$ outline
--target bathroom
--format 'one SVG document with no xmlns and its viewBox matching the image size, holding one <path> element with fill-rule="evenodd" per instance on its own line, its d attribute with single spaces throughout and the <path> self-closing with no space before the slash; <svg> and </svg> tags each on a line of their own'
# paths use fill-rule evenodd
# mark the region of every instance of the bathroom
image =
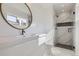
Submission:
<svg viewBox="0 0 79 59">
<path fill-rule="evenodd" d="M 77 3 L 24 3 L 26 4 L 20 3 L 1 3 L 0 6 L 0 20 L 1 18 L 0 23 L 0 56 L 65 56 L 63 55 L 68 56 L 66 55 L 71 56 L 79 55 L 79 45 L 78 47 L 79 42 L 78 37 L 79 39 L 78 32 L 79 32 L 78 29 L 79 24 L 78 23 L 79 4 Z M 17 26 L 16 26 L 10 22 L 7 21 L 8 17 L 6 17 L 6 15 L 9 16 L 11 15 L 12 13 L 12 16 L 20 16 L 26 18 L 26 16 L 30 15 L 31 23 L 29 24 L 31 25 L 27 24 L 28 25 L 26 29 L 25 28 L 23 29 Z M 26 10 L 27 8 L 27 12 Z M 15 28 L 16 27 L 18 28 Z M 19 28 L 21 29 L 18 29 Z"/>
</svg>

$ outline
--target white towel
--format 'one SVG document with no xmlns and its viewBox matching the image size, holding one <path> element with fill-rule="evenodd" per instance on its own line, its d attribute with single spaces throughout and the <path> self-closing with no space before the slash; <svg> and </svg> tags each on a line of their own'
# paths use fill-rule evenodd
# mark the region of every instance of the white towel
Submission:
<svg viewBox="0 0 79 59">
<path fill-rule="evenodd" d="M 47 34 L 46 41 L 45 43 L 49 45 L 54 45 L 54 40 L 55 30 L 53 29 Z"/>
<path fill-rule="evenodd" d="M 38 45 L 41 45 L 45 43 L 49 45 L 54 45 L 54 36 L 55 30 L 54 29 L 52 30 L 47 34 L 40 34 L 38 40 Z"/>
</svg>

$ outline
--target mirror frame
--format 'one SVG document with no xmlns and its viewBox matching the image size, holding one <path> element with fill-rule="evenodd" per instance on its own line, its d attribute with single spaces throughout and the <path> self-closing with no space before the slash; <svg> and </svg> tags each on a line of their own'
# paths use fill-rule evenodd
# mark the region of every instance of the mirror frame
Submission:
<svg viewBox="0 0 79 59">
<path fill-rule="evenodd" d="M 31 18 L 29 24 L 26 28 L 20 29 L 22 28 L 18 28 L 9 23 L 6 19 L 3 13 L 2 8 L 2 3 L 0 3 L 0 11 L 3 18 L 7 24 L 14 28 L 19 30 L 23 30 L 29 28 L 31 26 L 32 22 L 32 13 L 30 8 L 25 2 L 24 5 L 26 5 L 26 9 L 27 7 L 31 15 L 30 16 Z"/>
</svg>

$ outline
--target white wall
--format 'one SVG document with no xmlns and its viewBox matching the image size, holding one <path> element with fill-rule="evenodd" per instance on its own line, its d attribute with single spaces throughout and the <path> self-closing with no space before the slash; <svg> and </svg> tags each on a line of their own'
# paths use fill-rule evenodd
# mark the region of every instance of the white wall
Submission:
<svg viewBox="0 0 79 59">
<path fill-rule="evenodd" d="M 74 33 L 75 37 L 75 41 L 74 39 L 75 47 L 76 56 L 77 54 L 79 57 L 79 4 L 77 2 L 76 7 L 76 21 L 75 19 L 76 25 L 75 23 L 76 27 L 75 26 L 76 30 L 75 28 L 75 35 Z"/>
<path fill-rule="evenodd" d="M 46 4 L 42 3 L 44 4 L 28 4 L 31 9 L 33 17 L 33 22 L 31 26 L 31 27 L 25 30 L 27 32 L 24 34 L 28 35 L 26 34 L 38 34 L 45 33 L 49 32 L 52 28 L 52 19 L 53 21 L 52 14 L 52 4 Z M 44 47 L 42 47 L 38 46 L 38 41 L 36 40 L 32 40 L 34 41 L 26 42 L 26 43 L 15 46 L 9 47 L 4 49 L 0 49 L 0 55 L 42 55 L 43 53 L 44 50 L 45 52 Z M 12 42 L 18 38 L 14 37 L 19 35 L 19 31 L 11 27 L 6 23 L 5 22 L 1 16 L 0 14 L 0 43 L 3 43 L 3 41 L 5 45 L 7 41 L 8 42 L 12 41 Z"/>
</svg>

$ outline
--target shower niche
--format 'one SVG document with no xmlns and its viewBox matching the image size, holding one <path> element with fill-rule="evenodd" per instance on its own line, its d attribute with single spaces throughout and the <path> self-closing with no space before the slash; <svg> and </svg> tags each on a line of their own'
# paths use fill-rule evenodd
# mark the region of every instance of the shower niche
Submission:
<svg viewBox="0 0 79 59">
<path fill-rule="evenodd" d="M 54 45 L 57 47 L 64 48 L 69 50 L 73 50 L 73 52 L 75 48 L 74 43 L 74 30 L 75 16 L 75 4 L 73 3 L 60 3 L 58 4 L 54 4 L 55 18 L 56 25 L 55 32 L 55 40 Z"/>
</svg>

